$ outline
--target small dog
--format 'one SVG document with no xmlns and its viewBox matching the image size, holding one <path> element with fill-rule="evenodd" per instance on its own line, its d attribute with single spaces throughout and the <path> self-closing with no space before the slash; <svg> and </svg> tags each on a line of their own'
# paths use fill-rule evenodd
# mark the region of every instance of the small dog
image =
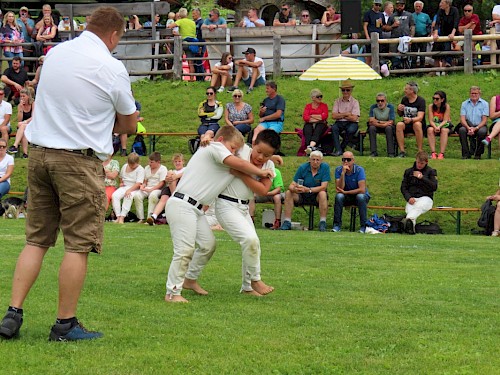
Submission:
<svg viewBox="0 0 500 375">
<path fill-rule="evenodd" d="M 0 215 L 7 219 L 15 219 L 19 218 L 20 213 L 21 214 L 25 215 L 25 202 L 23 199 L 16 197 L 9 197 L 1 200 L 0 211 Z"/>
</svg>

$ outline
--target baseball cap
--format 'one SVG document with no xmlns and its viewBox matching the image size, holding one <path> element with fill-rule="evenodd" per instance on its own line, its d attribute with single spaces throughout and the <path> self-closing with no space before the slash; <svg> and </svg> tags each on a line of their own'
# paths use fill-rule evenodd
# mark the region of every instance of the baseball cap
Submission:
<svg viewBox="0 0 500 375">
<path fill-rule="evenodd" d="M 20 11 L 24 11 L 28 12 L 29 10 L 26 6 L 22 6 L 20 9 Z"/>
<path fill-rule="evenodd" d="M 382 4 L 382 0 L 374 0 L 373 3 L 374 4 Z"/>
<path fill-rule="evenodd" d="M 396 0 L 396 4 L 405 4 L 405 0 Z"/>
<path fill-rule="evenodd" d="M 247 50 L 242 53 L 245 54 L 256 54 L 256 53 L 255 49 L 251 48 L 247 48 Z"/>
</svg>

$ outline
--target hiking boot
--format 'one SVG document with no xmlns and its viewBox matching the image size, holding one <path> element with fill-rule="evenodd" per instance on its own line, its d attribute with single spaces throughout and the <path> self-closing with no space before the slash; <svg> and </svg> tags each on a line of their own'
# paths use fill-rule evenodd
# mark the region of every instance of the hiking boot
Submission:
<svg viewBox="0 0 500 375">
<path fill-rule="evenodd" d="M 11 339 L 19 335 L 19 331 L 22 325 L 23 321 L 23 315 L 19 313 L 12 311 L 8 311 L 2 320 L 0 327 L 0 336 L 6 339 Z"/>
<path fill-rule="evenodd" d="M 322 232 L 326 232 L 326 222 L 324 221 L 320 221 L 319 224 L 319 231 Z"/>
<path fill-rule="evenodd" d="M 147 221 L 147 224 L 151 225 L 149 226 L 154 226 L 155 224 L 155 219 L 151 216 L 149 217 L 148 217 L 146 221 Z"/>
<path fill-rule="evenodd" d="M 284 222 L 283 220 L 282 226 L 281 224 L 280 230 L 289 230 L 293 229 L 291 227 L 291 222 L 287 220 L 285 220 Z"/>
<path fill-rule="evenodd" d="M 102 337 L 103 335 L 102 333 L 89 331 L 79 322 L 77 324 L 71 327 L 71 323 L 63 324 L 56 324 L 52 326 L 49 337 L 49 341 L 74 341 L 96 339 Z"/>
<path fill-rule="evenodd" d="M 279 219 L 275 219 L 275 220 L 272 227 L 270 228 L 273 230 L 279 230 L 281 226 L 281 220 Z"/>
<path fill-rule="evenodd" d="M 18 152 L 18 148 L 14 146 L 11 146 L 10 148 L 9 146 L 8 153 L 12 154 L 16 154 Z"/>
<path fill-rule="evenodd" d="M 439 160 L 443 160 L 444 158 L 444 153 L 441 153 L 439 154 L 437 159 Z"/>
<path fill-rule="evenodd" d="M 341 230 L 340 226 L 338 225 L 334 225 L 332 229 L 332 232 L 340 232 Z"/>
<path fill-rule="evenodd" d="M 433 160 L 437 159 L 437 153 L 436 152 L 432 152 L 431 155 L 431 159 L 435 159 Z"/>
<path fill-rule="evenodd" d="M 127 150 L 126 149 L 122 149 L 120 153 L 120 156 L 127 156 Z"/>
</svg>

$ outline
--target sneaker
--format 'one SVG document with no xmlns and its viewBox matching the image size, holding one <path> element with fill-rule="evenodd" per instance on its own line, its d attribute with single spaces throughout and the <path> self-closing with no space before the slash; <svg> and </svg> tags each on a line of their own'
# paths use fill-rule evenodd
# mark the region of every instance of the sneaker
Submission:
<svg viewBox="0 0 500 375">
<path fill-rule="evenodd" d="M 341 230 L 340 226 L 336 225 L 334 225 L 332 231 L 333 232 L 340 232 Z"/>
<path fill-rule="evenodd" d="M 120 153 L 120 156 L 127 156 L 127 150 L 126 149 L 122 149 Z"/>
<path fill-rule="evenodd" d="M 71 328 L 71 323 L 63 324 L 55 324 L 51 329 L 49 337 L 49 341 L 74 341 L 96 339 L 102 337 L 103 333 L 88 331 L 79 321 L 78 324 L 72 327 Z"/>
<path fill-rule="evenodd" d="M 273 226 L 270 228 L 273 230 L 279 230 L 281 226 L 281 220 L 279 219 L 275 219 Z"/>
<path fill-rule="evenodd" d="M 324 221 L 320 221 L 319 224 L 319 231 L 322 232 L 326 232 L 326 222 Z"/>
<path fill-rule="evenodd" d="M 404 218 L 402 221 L 404 232 L 408 234 L 415 234 L 415 229 L 414 224 L 412 220 L 407 218 Z"/>
<path fill-rule="evenodd" d="M 14 146 L 11 146 L 10 148 L 9 146 L 8 153 L 12 154 L 16 154 L 18 152 L 18 148 Z"/>
<path fill-rule="evenodd" d="M 400 158 L 405 158 L 406 156 L 406 152 L 402 151 L 398 154 L 399 159 Z"/>
<path fill-rule="evenodd" d="M 232 92 L 237 89 L 239 88 L 236 86 L 232 86 L 227 89 L 228 92 Z"/>
<path fill-rule="evenodd" d="M 378 157 L 378 153 L 376 152 L 372 152 L 370 155 L 370 157 Z"/>
<path fill-rule="evenodd" d="M 219 93 L 223 93 L 224 91 L 224 86 L 220 86 L 218 90 L 216 91 Z"/>
<path fill-rule="evenodd" d="M 24 153 L 23 153 L 22 157 L 23 159 L 27 159 L 28 158 L 28 154 Z"/>
<path fill-rule="evenodd" d="M 364 234 L 366 231 L 366 227 L 361 227 L 359 231 L 359 233 L 360 233 Z"/>
<path fill-rule="evenodd" d="M 146 221 L 150 226 L 154 226 L 155 224 L 155 219 L 151 216 L 149 217 L 148 217 Z"/>
<path fill-rule="evenodd" d="M 490 144 L 491 140 L 489 136 L 486 137 L 486 138 L 481 141 L 485 146 L 488 146 Z M 13 147 L 12 145 L 11 149 Z M 10 153 L 10 148 L 9 151 Z"/>
<path fill-rule="evenodd" d="M 246 94 L 250 94 L 253 90 L 253 88 L 251 87 L 249 87 L 246 92 Z"/>
<path fill-rule="evenodd" d="M 308 155 L 312 154 L 310 153 L 317 150 L 317 148 L 313 146 L 307 146 L 306 150 L 305 148 L 305 153 Z"/>
<path fill-rule="evenodd" d="M 19 331 L 22 325 L 23 321 L 23 315 L 19 313 L 12 311 L 8 311 L 2 320 L 0 327 L 0 336 L 6 339 L 11 339 L 19 335 Z"/>
<path fill-rule="evenodd" d="M 499 234 L 500 231 L 493 231 L 491 234 L 492 237 L 496 237 L 500 236 L 500 232 Z"/>
<path fill-rule="evenodd" d="M 432 152 L 431 155 L 431 159 L 437 159 L 437 153 L 436 152 Z"/>
<path fill-rule="evenodd" d="M 444 159 L 444 155 L 445 154 L 441 153 L 439 154 L 437 159 L 439 160 L 443 160 Z"/>
<path fill-rule="evenodd" d="M 291 230 L 291 222 L 287 220 L 283 221 L 282 226 L 281 224 L 280 230 Z"/>
</svg>

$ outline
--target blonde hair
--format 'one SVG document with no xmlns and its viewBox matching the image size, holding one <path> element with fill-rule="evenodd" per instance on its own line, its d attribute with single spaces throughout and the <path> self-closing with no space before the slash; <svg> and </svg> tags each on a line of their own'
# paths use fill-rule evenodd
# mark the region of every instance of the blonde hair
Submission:
<svg viewBox="0 0 500 375">
<path fill-rule="evenodd" d="M 238 89 L 235 89 L 232 94 L 233 98 L 236 95 L 240 95 L 241 97 L 242 98 L 243 98 L 243 94 L 244 95 L 242 90 Z"/>
<path fill-rule="evenodd" d="M 184 157 L 182 153 L 175 153 L 172 157 L 172 161 L 179 160 L 184 160 Z"/>
<path fill-rule="evenodd" d="M 13 25 L 16 30 L 20 31 L 20 29 L 16 21 L 15 13 L 11 11 L 9 11 L 4 15 L 3 22 L 3 23 L 4 28 L 7 24 L 7 19 L 10 14 L 14 16 L 14 18 Z"/>
<path fill-rule="evenodd" d="M 22 88 L 24 89 L 20 90 L 20 95 L 23 94 L 27 95 L 28 97 L 28 103 L 31 104 L 34 102 L 34 91 L 31 87 L 31 91 L 29 88 Z"/>
<path fill-rule="evenodd" d="M 222 137 L 224 141 L 231 142 L 238 142 L 240 147 L 244 145 L 245 141 L 243 136 L 240 131 L 233 126 L 229 126 L 225 125 L 220 128 L 215 135 L 215 139 Z"/>
<path fill-rule="evenodd" d="M 186 8 L 180 8 L 178 13 L 181 18 L 186 18 L 188 14 L 188 12 Z"/>
<path fill-rule="evenodd" d="M 134 152 L 128 155 L 127 162 L 129 165 L 132 164 L 138 164 L 140 160 L 140 158 L 138 154 Z"/>
</svg>

